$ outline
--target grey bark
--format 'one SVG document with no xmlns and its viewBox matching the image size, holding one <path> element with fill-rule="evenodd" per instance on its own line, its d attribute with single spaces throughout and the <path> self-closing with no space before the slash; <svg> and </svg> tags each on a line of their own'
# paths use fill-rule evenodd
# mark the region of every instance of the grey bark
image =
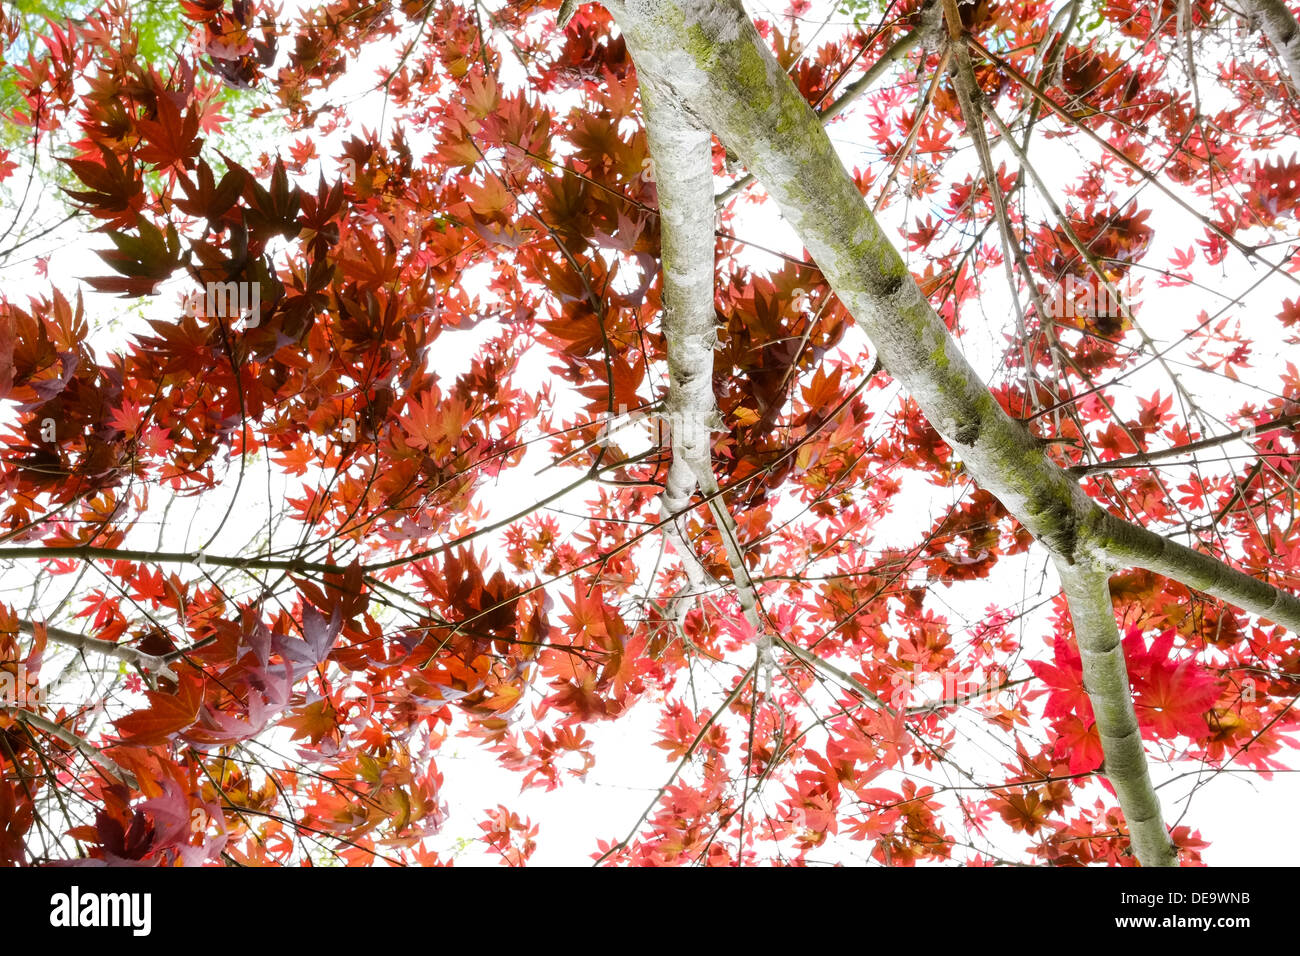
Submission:
<svg viewBox="0 0 1300 956">
<path fill-rule="evenodd" d="M 132 647 L 91 637 L 51 625 L 46 625 L 46 636 L 50 641 L 122 661 L 139 667 L 157 676 L 176 679 L 167 659 L 141 651 Z M 20 620 L 18 626 L 20 632 L 30 635 L 35 634 L 35 626 L 31 621 Z"/>
<path fill-rule="evenodd" d="M 757 637 L 761 656 L 770 650 L 758 613 L 756 589 L 750 577 L 735 521 L 722 498 L 712 469 L 712 435 L 723 428 L 713 388 L 713 355 L 717 343 L 714 298 L 715 214 L 711 151 L 712 133 L 675 104 L 670 90 L 653 77 L 642 77 L 640 87 L 649 147 L 653 158 L 660 219 L 663 284 L 663 319 L 669 370 L 669 385 L 664 416 L 669 425 L 673 458 L 661 503 L 665 516 L 682 513 L 697 485 L 705 494 L 720 531 L 743 614 Z M 689 591 L 699 590 L 704 574 L 679 523 L 674 522 L 670 535 L 687 569 Z"/>
<path fill-rule="evenodd" d="M 711 134 L 669 107 L 660 117 L 652 82 L 644 82 L 641 91 L 660 207 L 662 264 L 664 275 L 663 304 L 669 368 L 669 386 L 664 415 L 671 443 L 672 458 L 660 504 L 666 531 L 686 570 L 688 584 L 674 603 L 685 612 L 690 598 L 706 590 L 708 577 L 687 537 L 684 518 L 702 470 L 711 465 L 711 434 L 721 426 L 712 385 L 712 354 L 716 337 L 713 301 L 715 243 L 711 165 Z"/>
<path fill-rule="evenodd" d="M 1253 21 L 1261 27 L 1281 59 L 1288 73 L 1292 86 L 1300 93 L 1300 25 L 1282 0 L 1243 0 L 1242 5 Z"/>
</svg>

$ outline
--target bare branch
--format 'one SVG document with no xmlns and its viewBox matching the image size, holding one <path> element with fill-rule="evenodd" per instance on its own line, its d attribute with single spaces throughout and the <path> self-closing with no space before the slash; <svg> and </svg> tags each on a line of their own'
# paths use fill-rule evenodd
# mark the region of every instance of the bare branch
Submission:
<svg viewBox="0 0 1300 956">
<path fill-rule="evenodd" d="M 0 702 L 0 708 L 12 714 L 14 718 L 77 749 L 89 760 L 118 780 L 133 789 L 138 789 L 138 784 L 134 775 L 120 767 L 97 747 L 77 734 L 61 725 L 30 711 Z"/>
<path fill-rule="evenodd" d="M 167 660 L 162 657 L 146 653 L 132 647 L 92 637 L 47 624 L 44 629 L 48 640 L 81 650 L 120 660 L 159 676 L 174 680 L 176 676 L 171 669 Z M 20 632 L 35 636 L 35 623 L 21 619 L 17 625 Z"/>
<path fill-rule="evenodd" d="M 1069 472 L 1079 477 L 1148 465 L 1161 461 L 1194 453 L 1223 445 L 1239 439 L 1251 440 L 1271 431 L 1292 427 L 1300 422 L 1300 414 L 1284 416 L 1258 425 L 1251 425 L 1228 434 L 1207 438 L 1181 445 L 1150 452 L 1145 452 L 1110 461 L 1072 467 Z"/>
</svg>

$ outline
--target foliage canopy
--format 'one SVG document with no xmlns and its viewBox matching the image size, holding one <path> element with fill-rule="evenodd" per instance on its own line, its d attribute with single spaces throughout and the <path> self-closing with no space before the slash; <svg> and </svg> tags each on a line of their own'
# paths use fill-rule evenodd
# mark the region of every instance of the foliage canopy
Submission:
<svg viewBox="0 0 1300 956">
<path fill-rule="evenodd" d="M 708 148 L 717 190 L 709 462 L 716 485 L 678 496 L 665 395 L 683 377 L 664 316 L 665 174 L 647 141 L 637 69 L 611 13 L 589 3 L 558 28 L 556 2 L 332 2 L 289 12 L 256 0 L 113 3 L 21 5 L 0 13 L 6 139 L 1 140 L 0 446 L 0 865 L 79 859 L 152 864 L 445 863 L 455 855 L 441 838 L 458 767 L 443 757 L 459 737 L 531 788 L 577 787 L 629 738 L 668 758 L 644 806 L 578 848 L 603 863 L 666 864 L 844 860 L 1135 864 L 1065 599 L 1035 536 L 972 476 L 892 371 L 721 141 Z M 954 3 L 902 2 L 818 9 L 801 0 L 782 10 L 750 10 L 777 63 L 825 123 L 924 293 L 1005 412 L 1105 510 L 1294 594 L 1300 585 L 1297 479 L 1300 158 L 1300 96 L 1281 56 L 1237 9 L 1219 1 Z M 1108 578 L 1141 737 L 1163 795 L 1196 793 L 1226 770 L 1269 774 L 1293 754 L 1300 661 L 1294 633 L 1168 576 L 1124 566 Z M 484 849 L 511 865 L 527 862 L 547 829 L 494 796 L 475 823 Z M 1178 860 L 1195 864 L 1214 830 L 1191 805 L 1167 830 Z M 88 268 L 54 240 L 71 236 L 101 257 Z M 274 145 L 230 148 L 249 128 L 274 132 Z"/>
</svg>

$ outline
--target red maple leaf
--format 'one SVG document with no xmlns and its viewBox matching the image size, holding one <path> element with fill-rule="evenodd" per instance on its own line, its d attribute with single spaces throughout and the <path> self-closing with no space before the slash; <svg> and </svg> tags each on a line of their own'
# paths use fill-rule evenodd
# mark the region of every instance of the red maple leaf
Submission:
<svg viewBox="0 0 1300 956">
<path fill-rule="evenodd" d="M 1055 666 L 1038 661 L 1031 661 L 1027 664 L 1037 677 L 1051 689 L 1044 713 L 1049 718 L 1058 718 L 1076 715 L 1087 725 L 1091 725 L 1094 719 L 1091 704 L 1083 683 L 1081 659 L 1072 642 L 1058 637 L 1054 645 Z"/>
<path fill-rule="evenodd" d="M 1209 729 L 1204 716 L 1211 708 L 1218 696 L 1218 682 L 1197 665 L 1192 659 L 1170 660 L 1175 631 L 1165 630 L 1147 647 L 1139 629 L 1133 627 L 1125 636 L 1124 645 L 1135 695 L 1135 707 L 1144 735 L 1166 739 L 1182 735 L 1197 739 L 1205 736 Z"/>
<path fill-rule="evenodd" d="M 1104 751 L 1095 722 L 1086 722 L 1072 714 L 1055 724 L 1056 737 L 1054 753 L 1059 757 L 1068 757 L 1068 761 L 1070 773 L 1082 773 L 1098 769 L 1104 760 Z"/>
<path fill-rule="evenodd" d="M 145 692 L 150 704 L 147 709 L 131 713 L 114 721 L 115 728 L 122 737 L 122 742 L 137 746 L 146 746 L 166 745 L 171 735 L 188 727 L 196 721 L 202 697 L 200 680 L 189 678 L 181 681 L 175 694 L 152 691 Z"/>
<path fill-rule="evenodd" d="M 157 99 L 157 120 L 138 120 L 138 127 L 145 144 L 137 152 L 138 157 L 162 169 L 175 165 L 188 166 L 199 153 L 203 141 L 197 136 L 199 126 L 200 114 L 198 109 L 192 108 L 184 115 L 170 97 L 163 95 Z"/>
</svg>

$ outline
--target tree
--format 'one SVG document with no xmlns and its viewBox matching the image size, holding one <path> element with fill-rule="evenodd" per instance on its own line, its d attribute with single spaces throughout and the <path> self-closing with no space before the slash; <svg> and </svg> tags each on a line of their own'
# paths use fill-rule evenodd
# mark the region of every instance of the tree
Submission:
<svg viewBox="0 0 1300 956">
<path fill-rule="evenodd" d="M 809 22 L 806 2 L 755 22 L 736 0 L 484 5 L 334 3 L 289 20 L 246 0 L 186 0 L 189 48 L 142 54 L 127 5 L 116 2 L 47 28 L 14 68 L 25 151 L 0 156 L 16 205 L 7 269 L 41 237 L 12 184 L 69 175 L 70 218 L 116 275 L 88 275 L 89 301 L 63 280 L 27 301 L 0 300 L 0 394 L 15 411 L 5 442 L 2 559 L 18 582 L 0 614 L 2 861 L 94 856 L 112 862 L 444 862 L 444 740 L 469 737 L 536 789 L 591 773 L 603 725 L 656 711 L 665 782 L 626 833 L 589 835 L 598 862 L 723 864 L 865 852 L 884 865 L 939 860 L 1163 865 L 1199 861 L 1203 836 L 1161 807 L 1150 765 L 1197 791 L 1226 771 L 1283 768 L 1298 688 L 1295 470 L 1300 378 L 1295 368 L 1297 160 L 1282 153 L 1299 120 L 1292 13 L 1281 3 L 1250 4 L 1268 46 L 1218 3 L 1015 5 L 928 0 Z M 500 804 L 480 824 L 482 844 L 510 865 L 525 863 L 547 829 Z M 281 148 L 236 159 L 217 145 L 254 116 L 284 132 Z M 340 99 L 373 53 L 382 56 L 375 117 Z M 108 294 L 150 304 L 125 333 L 100 327 Z M 805 252 L 753 234 L 768 196 Z M 878 153 L 850 171 L 827 128 L 868 137 Z M 1222 296 L 1223 309 L 1170 317 L 1182 287 Z"/>
</svg>

